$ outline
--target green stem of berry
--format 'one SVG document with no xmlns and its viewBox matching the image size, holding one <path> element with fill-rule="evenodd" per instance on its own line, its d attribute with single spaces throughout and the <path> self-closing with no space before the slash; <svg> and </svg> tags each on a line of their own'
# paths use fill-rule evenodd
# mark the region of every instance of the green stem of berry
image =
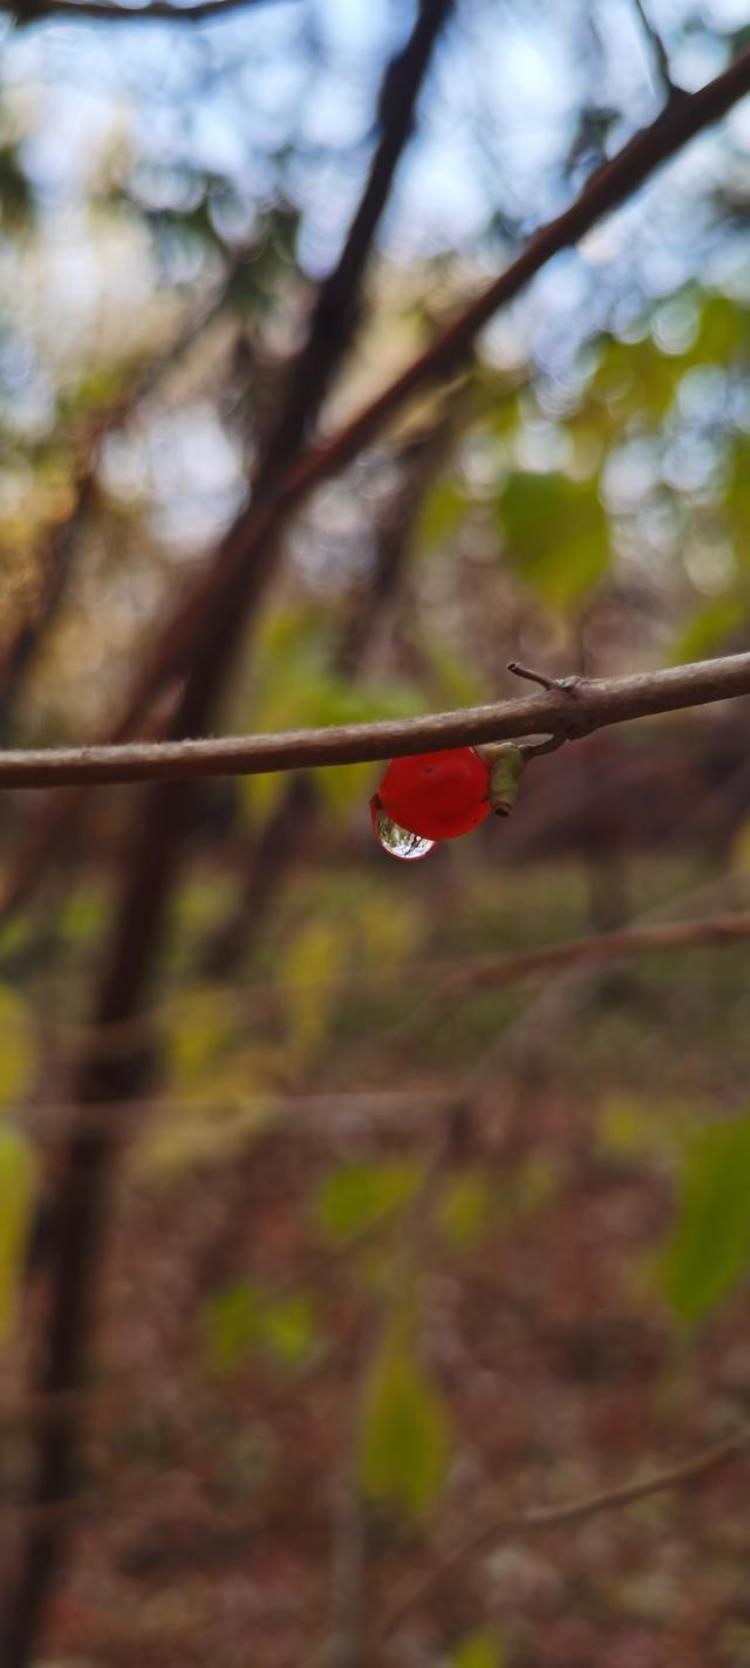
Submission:
<svg viewBox="0 0 750 1668">
<path fill-rule="evenodd" d="M 504 743 L 496 746 L 481 749 L 482 756 L 490 766 L 490 799 L 493 812 L 500 816 L 509 816 L 514 807 L 518 794 L 521 778 L 527 762 L 527 753 L 523 747 L 515 743 Z"/>
</svg>

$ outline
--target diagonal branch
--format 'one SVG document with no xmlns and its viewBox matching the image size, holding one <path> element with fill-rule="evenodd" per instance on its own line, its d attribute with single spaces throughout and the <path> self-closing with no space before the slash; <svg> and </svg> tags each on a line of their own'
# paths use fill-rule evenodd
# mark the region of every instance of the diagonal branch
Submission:
<svg viewBox="0 0 750 1668">
<path fill-rule="evenodd" d="M 580 240 L 604 215 L 634 193 L 655 171 L 750 91 L 750 48 L 706 86 L 667 107 L 591 177 L 571 206 L 534 235 L 512 264 L 482 292 L 437 339 L 347 425 L 322 446 L 307 451 L 285 477 L 276 495 L 256 509 L 254 501 L 242 512 L 222 542 L 216 558 L 189 597 L 179 605 L 133 694 L 128 729 L 132 730 L 166 682 L 178 676 L 218 611 L 231 618 L 234 602 L 234 585 L 252 558 L 257 558 L 309 492 L 352 462 L 394 416 L 421 390 L 449 378 L 470 356 L 478 333 L 501 307 L 508 304 L 555 255 Z"/>
<path fill-rule="evenodd" d="M 280 556 L 278 538 L 287 518 L 286 510 L 275 516 L 274 494 L 304 437 L 312 427 L 357 328 L 362 277 L 398 164 L 411 131 L 417 101 L 438 38 L 454 0 L 421 0 L 411 35 L 386 70 L 379 99 L 379 137 L 361 199 L 337 265 L 321 287 L 313 310 L 308 340 L 290 371 L 280 413 L 256 468 L 250 509 L 242 512 L 226 536 L 206 574 L 169 620 L 154 656 L 150 657 L 110 738 L 120 742 L 137 732 L 157 697 L 183 675 L 193 650 L 208 630 L 206 605 L 216 592 L 226 567 L 242 585 L 254 586 L 254 598 L 238 612 L 233 589 L 229 602 L 226 634 L 219 619 L 216 628 L 222 660 L 228 656 L 228 641 L 240 620 L 258 606 Z M 82 794 L 62 797 L 33 827 L 0 902 L 0 918 L 6 920 L 24 904 L 60 845 L 61 834 L 81 808 Z M 245 531 L 257 522 L 256 506 L 261 503 L 260 538 L 247 540 Z"/>
<path fill-rule="evenodd" d="M 358 677 L 369 648 L 395 598 L 410 552 L 413 530 L 425 495 L 446 453 L 457 422 L 457 412 L 449 407 L 425 433 L 405 446 L 401 457 L 402 479 L 377 522 L 371 572 L 365 589 L 358 593 L 343 622 L 331 660 L 332 673 L 348 682 Z M 267 819 L 254 842 L 240 890 L 222 922 L 202 948 L 201 967 L 225 979 L 230 976 L 268 916 L 283 881 L 310 835 L 320 804 L 314 781 L 306 772 L 294 772 L 290 776 L 278 805 Z"/>
<path fill-rule="evenodd" d="M 639 18 L 642 30 L 648 42 L 662 91 L 667 99 L 683 96 L 672 80 L 669 57 L 660 33 L 651 19 L 644 0 L 633 0 L 633 4 Z"/>
<path fill-rule="evenodd" d="M 576 243 L 607 213 L 633 194 L 651 175 L 699 133 L 719 119 L 750 90 L 750 48 L 704 88 L 667 105 L 653 123 L 636 133 L 623 149 L 592 176 L 572 205 L 536 233 L 509 267 L 484 290 L 437 339 L 347 425 L 322 446 L 307 451 L 289 471 L 272 500 L 249 504 L 228 532 L 208 572 L 177 610 L 135 693 L 133 705 L 141 715 L 167 680 L 179 675 L 205 630 L 232 622 L 236 587 L 253 561 L 258 586 L 262 586 L 266 550 L 310 491 L 350 464 L 416 394 L 449 378 L 468 361 L 479 333 L 501 307 L 508 304 L 555 255 Z"/>
<path fill-rule="evenodd" d="M 397 167 L 413 128 L 417 101 L 437 42 L 452 9 L 454 0 L 421 0 L 412 34 L 386 70 L 378 102 L 379 137 L 366 185 L 337 265 L 318 290 L 305 345 L 290 366 L 281 413 L 256 470 L 255 497 L 268 495 L 313 429 L 328 392 L 353 340 L 362 307 L 362 279 L 375 234 L 382 218 Z"/>
<path fill-rule="evenodd" d="M 118 740 L 133 734 L 160 693 L 183 674 L 204 634 L 231 632 L 237 617 L 237 590 L 252 567 L 254 597 L 242 607 L 245 620 L 260 600 L 274 567 L 274 545 L 291 515 L 312 489 L 344 468 L 422 388 L 441 383 L 470 357 L 478 333 L 498 309 L 512 300 L 555 254 L 579 240 L 601 217 L 635 192 L 655 171 L 750 91 L 750 48 L 716 78 L 696 92 L 669 103 L 652 124 L 636 133 L 621 151 L 592 176 L 571 206 L 535 234 L 520 254 L 401 375 L 323 446 L 308 450 L 281 480 L 277 491 L 256 509 L 257 498 L 243 511 L 225 537 L 210 568 L 170 616 L 155 651 L 137 681 L 127 709 L 115 731 Z M 54 851 L 70 809 L 63 802 L 32 835 L 29 851 L 21 855 L 18 875 L 11 875 L 0 908 L 3 919 L 26 900 Z"/>
<path fill-rule="evenodd" d="M 92 19 L 111 23 L 149 21 L 197 22 L 240 9 L 250 9 L 260 5 L 275 3 L 275 0 L 195 0 L 194 4 L 180 5 L 168 0 L 148 0 L 142 5 L 121 5 L 115 0 L 111 4 L 106 0 L 16 0 L 2 9 L 10 11 L 18 27 L 27 27 L 50 17 L 72 21 Z"/>
<path fill-rule="evenodd" d="M 637 954 L 698 948 L 722 947 L 747 942 L 750 938 L 750 914 L 743 912 L 682 921 L 662 922 L 627 928 L 545 946 L 511 955 L 487 960 L 446 980 L 436 993 L 436 999 L 454 1001 L 467 991 L 501 988 L 528 978 L 560 971 L 572 967 L 603 965 Z"/>
<path fill-rule="evenodd" d="M 563 680 L 540 695 L 417 718 L 306 729 L 252 737 L 147 742 L 0 753 L 0 787 L 29 788 L 142 782 L 173 783 L 219 776 L 252 775 L 385 760 L 422 751 L 486 744 L 544 734 L 562 744 L 615 724 L 750 695 L 750 652 L 620 678 Z"/>
<path fill-rule="evenodd" d="M 286 519 L 316 481 L 346 465 L 416 391 L 450 375 L 466 358 L 482 325 L 556 253 L 571 244 L 703 128 L 720 117 L 750 86 L 750 51 L 701 91 L 669 105 L 659 118 L 591 179 L 578 201 L 534 238 L 516 262 L 377 400 L 324 449 L 307 455 L 266 498 L 258 493 L 224 540 L 209 576 L 179 615 L 170 643 L 152 665 L 140 693 L 146 707 L 167 679 L 191 668 L 171 731 L 174 742 L 205 730 L 231 670 L 243 627 L 251 620 L 275 566 L 277 540 Z M 82 1056 L 73 1082 L 83 1121 L 73 1135 L 61 1172 L 48 1346 L 38 1388 L 51 1395 L 78 1389 L 85 1381 L 96 1272 L 110 1203 L 114 1149 L 84 1127 L 89 1104 L 129 1100 L 149 1075 L 148 1053 L 113 1058 L 96 1049 Z M 107 1027 L 143 1012 L 165 928 L 189 807 L 184 788 L 161 784 L 152 790 L 142 816 L 95 1006 L 95 1022 Z M 60 1523 L 32 1528 L 24 1548 L 19 1582 L 7 1610 L 5 1668 L 27 1668 L 66 1541 Z M 75 1474 L 79 1429 L 75 1414 L 68 1414 L 42 1434 L 30 1504 L 43 1508 L 68 1498 Z M 536 697 L 536 712 L 546 726 L 558 694 Z"/>
<path fill-rule="evenodd" d="M 8 740 L 11 719 L 19 690 L 49 628 L 55 620 L 65 596 L 78 545 L 78 535 L 81 525 L 87 518 L 95 492 L 96 459 L 102 427 L 92 440 L 89 458 L 77 470 L 73 485 L 73 509 L 64 524 L 55 528 L 49 537 L 39 593 L 30 609 L 21 619 L 10 637 L 0 645 L 0 739 Z"/>
<path fill-rule="evenodd" d="M 716 1444 L 681 1464 L 661 1470 L 648 1477 L 557 1507 L 544 1507 L 491 1522 L 468 1538 L 423 1577 L 415 1582 L 398 1597 L 377 1632 L 377 1639 L 387 1639 L 398 1626 L 447 1575 L 453 1575 L 461 1566 L 472 1563 L 476 1556 L 500 1539 L 575 1526 L 600 1513 L 618 1509 L 665 1491 L 689 1487 L 746 1452 L 750 1444 L 750 1429 L 743 1428 L 723 1442 Z"/>
<path fill-rule="evenodd" d="M 79 1389 L 85 1383 L 100 1247 L 105 1235 L 117 1146 L 86 1127 L 87 1108 L 97 1102 L 120 1104 L 134 1096 L 150 1075 L 149 1047 L 113 1054 L 94 1046 L 83 1050 L 73 1077 L 79 1115 L 63 1159 L 54 1212 L 54 1259 L 46 1356 L 39 1370 L 39 1390 L 51 1396 Z M 177 879 L 190 805 L 185 782 L 176 787 L 158 784 L 145 802 L 94 1005 L 94 1025 L 108 1027 L 144 1012 Z M 382 97 L 383 124 L 361 203 L 337 267 L 347 269 L 337 295 L 347 323 L 343 344 L 330 339 L 302 398 L 293 381 L 278 426 L 289 420 L 293 431 L 313 419 L 356 323 L 357 291 L 411 122 L 411 113 L 452 0 L 421 0 L 407 45 L 386 73 Z M 175 740 L 204 730 L 231 672 L 243 628 L 252 618 L 279 555 L 276 537 L 248 549 L 244 534 L 246 517 L 242 515 L 218 553 L 207 599 L 212 600 L 227 566 L 232 583 L 221 591 L 222 608 L 209 608 L 197 625 L 183 661 L 192 667 L 170 728 Z M 65 1547 L 65 1526 L 55 1520 L 31 1528 L 22 1550 L 18 1582 L 6 1610 L 4 1668 L 26 1668 L 32 1658 Z M 41 1434 L 29 1504 L 41 1509 L 67 1499 L 74 1485 L 81 1425 L 74 1409 Z M 277 456 L 271 443 L 267 475 L 262 465 L 254 486 L 253 505 L 274 504 Z"/>
<path fill-rule="evenodd" d="M 77 444 L 78 460 L 74 475 L 71 508 L 64 521 L 56 526 L 49 536 L 40 589 L 32 607 L 6 642 L 0 644 L 0 738 L 6 739 L 22 685 L 65 600 L 78 547 L 79 534 L 88 517 L 96 497 L 96 482 L 102 444 L 107 438 L 125 428 L 144 403 L 151 397 L 163 377 L 192 349 L 206 328 L 214 323 L 230 300 L 232 287 L 240 262 L 233 259 L 217 292 L 161 354 L 109 408 L 99 412 Z"/>
</svg>

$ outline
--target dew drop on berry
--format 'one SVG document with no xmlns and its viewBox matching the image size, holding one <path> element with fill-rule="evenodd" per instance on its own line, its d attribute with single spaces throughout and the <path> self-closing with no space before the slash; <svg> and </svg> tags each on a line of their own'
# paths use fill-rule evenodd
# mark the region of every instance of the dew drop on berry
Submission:
<svg viewBox="0 0 750 1668">
<path fill-rule="evenodd" d="M 386 852 L 395 858 L 406 861 L 416 860 L 424 858 L 433 850 L 437 842 L 414 833 L 401 827 L 391 819 L 379 803 L 376 796 L 371 803 L 371 813 L 373 829 L 377 840 Z"/>
</svg>

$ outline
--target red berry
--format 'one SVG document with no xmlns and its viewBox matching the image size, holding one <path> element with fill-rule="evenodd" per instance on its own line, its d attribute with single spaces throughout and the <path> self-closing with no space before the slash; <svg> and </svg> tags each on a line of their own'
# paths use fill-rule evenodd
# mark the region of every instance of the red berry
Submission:
<svg viewBox="0 0 750 1668">
<path fill-rule="evenodd" d="M 409 756 L 393 760 L 389 765 L 375 799 L 393 821 L 408 831 L 434 841 L 462 836 L 476 828 L 489 813 L 489 769 L 473 748 L 463 747 L 443 751 Z"/>
</svg>

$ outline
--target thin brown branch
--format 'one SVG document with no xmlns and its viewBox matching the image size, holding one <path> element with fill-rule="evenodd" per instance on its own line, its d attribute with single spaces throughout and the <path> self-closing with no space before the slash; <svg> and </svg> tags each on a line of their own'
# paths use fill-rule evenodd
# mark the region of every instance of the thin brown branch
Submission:
<svg viewBox="0 0 750 1668">
<path fill-rule="evenodd" d="M 651 19 L 644 0 L 633 0 L 633 4 L 639 18 L 641 28 L 648 42 L 662 92 L 666 95 L 667 99 L 683 96 L 672 80 L 669 57 L 660 33 Z"/>
<path fill-rule="evenodd" d="M 417 442 L 410 441 L 401 458 L 402 478 L 377 523 L 371 572 L 365 587 L 358 592 L 346 615 L 331 659 L 332 672 L 347 682 L 358 677 L 369 648 L 394 600 L 412 543 L 412 533 L 425 494 L 445 454 L 456 425 L 456 412 L 449 408 Z M 314 781 L 306 772 L 293 772 L 280 801 L 263 826 L 250 853 L 239 896 L 233 900 L 225 918 L 202 948 L 200 962 L 202 970 L 226 978 L 232 975 L 252 939 L 256 940 L 285 876 L 289 873 L 315 822 L 320 804 Z"/>
<path fill-rule="evenodd" d="M 325 446 L 302 460 L 287 484 L 289 495 L 303 494 L 315 482 L 347 465 L 418 390 L 452 375 L 465 362 L 481 329 L 558 253 L 576 243 L 604 216 L 633 194 L 661 167 L 702 131 L 719 119 L 750 90 L 750 50 L 746 50 L 722 73 L 699 90 L 667 105 L 650 125 L 636 133 L 619 152 L 592 175 L 572 205 L 534 234 L 519 255 L 404 372 Z"/>
<path fill-rule="evenodd" d="M 400 376 L 322 447 L 310 449 L 281 481 L 277 493 L 256 507 L 257 498 L 242 512 L 221 545 L 214 562 L 172 614 L 116 728 L 117 740 L 132 736 L 163 689 L 182 675 L 206 630 L 219 635 L 236 619 L 236 585 L 252 564 L 256 603 L 273 571 L 275 542 L 293 512 L 314 487 L 343 469 L 419 391 L 451 376 L 471 355 L 477 335 L 495 312 L 514 298 L 554 255 L 579 240 L 596 222 L 634 192 L 689 141 L 721 117 L 750 90 L 750 53 L 749 49 L 704 88 L 668 104 L 652 124 L 635 134 L 621 151 L 592 176 L 572 205 L 534 235 L 521 253 Z M 19 875 L 10 879 L 0 911 L 2 919 L 26 900 L 54 851 L 67 811 L 63 805 L 58 815 L 50 814 L 47 830 L 39 829 L 31 858 L 22 855 Z"/>
<path fill-rule="evenodd" d="M 344 1466 L 344 1507 L 334 1524 L 333 1595 L 329 1635 L 324 1647 L 304 1660 L 301 1668 L 359 1668 L 364 1659 L 363 1640 L 366 1609 L 366 1541 L 367 1519 L 361 1481 L 363 1435 L 366 1427 L 373 1375 L 395 1321 L 408 1305 L 415 1279 L 419 1275 L 441 1183 L 455 1153 L 457 1109 L 453 1100 L 443 1106 L 440 1126 L 432 1134 L 420 1181 L 408 1206 L 397 1210 L 394 1243 L 391 1249 L 397 1271 L 397 1279 L 384 1285 L 370 1319 L 361 1352 Z"/>
<path fill-rule="evenodd" d="M 117 1125 L 113 1122 L 110 1102 L 86 1107 L 85 1120 L 76 1105 L 59 1102 L 30 1107 L 13 1118 L 14 1126 L 28 1131 L 36 1143 L 60 1141 L 74 1125 L 123 1146 L 126 1137 L 138 1137 L 150 1120 L 173 1128 L 179 1122 L 187 1126 L 209 1117 L 215 1121 L 216 1131 L 250 1130 L 257 1131 L 267 1126 L 276 1135 L 286 1120 L 300 1119 L 299 1126 L 293 1129 L 293 1138 L 334 1139 L 345 1125 L 372 1126 L 391 1123 L 403 1129 L 403 1120 L 433 1113 L 456 1096 L 414 1086 L 397 1090 L 330 1092 L 267 1092 L 226 1101 L 206 1099 L 199 1102 L 145 1099 L 119 1103 Z"/>
<path fill-rule="evenodd" d="M 80 1515 L 83 1496 L 79 1493 L 63 1501 L 41 1507 L 25 1502 L 17 1504 L 6 1502 L 0 1503 L 0 1524 L 15 1526 L 19 1521 L 26 1530 L 37 1530 L 58 1529 L 61 1523 L 66 1525 Z"/>
<path fill-rule="evenodd" d="M 406 1617 L 416 1609 L 435 1586 L 464 1566 L 472 1563 L 475 1558 L 498 1540 L 575 1526 L 600 1513 L 619 1509 L 659 1493 L 687 1487 L 703 1479 L 746 1451 L 750 1443 L 750 1429 L 742 1428 L 736 1434 L 677 1465 L 660 1470 L 648 1477 L 619 1486 L 558 1507 L 541 1507 L 490 1522 L 463 1542 L 420 1579 L 411 1584 L 395 1601 L 377 1632 L 378 1641 L 389 1637 Z"/>
<path fill-rule="evenodd" d="M 77 465 L 73 474 L 71 507 L 64 521 L 53 528 L 43 560 L 41 584 L 32 605 L 7 642 L 0 644 L 0 739 L 5 743 L 21 688 L 65 600 L 78 548 L 79 537 L 96 497 L 96 480 L 103 441 L 125 428 L 145 402 L 153 395 L 161 380 L 175 368 L 227 305 L 242 257 L 233 258 L 216 293 L 184 329 L 109 408 L 95 413 L 77 444 Z"/>
<path fill-rule="evenodd" d="M 580 240 L 604 215 L 617 207 L 690 140 L 721 117 L 750 90 L 750 53 L 749 49 L 701 90 L 669 104 L 651 124 L 634 135 L 621 151 L 592 176 L 573 203 L 564 212 L 538 231 L 508 268 L 483 291 L 444 332 L 346 426 L 321 447 L 310 449 L 289 471 L 275 497 L 259 506 L 250 503 L 226 536 L 216 560 L 193 593 L 178 608 L 134 696 L 133 705 L 142 714 L 168 678 L 178 675 L 206 627 L 232 620 L 236 580 L 282 530 L 288 518 L 313 488 L 348 466 L 416 394 L 453 376 L 469 359 L 479 332 L 500 308 L 508 304 L 555 255 Z"/>
<path fill-rule="evenodd" d="M 447 977 L 418 1004 L 417 1014 L 444 1000 L 455 1001 L 471 990 L 503 988 L 536 976 L 605 965 L 631 956 L 703 948 L 730 948 L 750 942 L 750 911 L 679 921 L 655 922 L 478 962 Z M 273 1123 L 288 1116 L 295 1118 L 297 1133 L 318 1134 L 348 1116 L 369 1123 L 392 1117 L 397 1120 L 454 1103 L 458 1095 L 455 1085 L 439 1090 L 406 1085 L 398 1089 L 348 1090 L 344 1093 L 278 1090 L 226 1103 L 200 1101 L 201 1117 L 210 1112 L 215 1119 L 269 1116 Z M 117 1125 L 112 1124 L 110 1103 L 86 1107 L 86 1128 L 104 1133 L 121 1143 L 126 1127 L 138 1134 L 149 1116 L 190 1121 L 196 1110 L 195 1103 L 149 1098 L 120 1103 Z M 29 1131 L 37 1142 L 60 1138 L 76 1119 L 77 1106 L 61 1101 L 31 1103 L 14 1116 L 14 1123 Z M 77 1040 L 112 1055 L 144 1046 L 153 1034 L 154 1023 L 163 1022 L 165 1013 L 151 1015 L 105 1032 L 75 1034 Z M 405 983 L 423 982 L 428 966 L 410 964 L 404 971 Z M 354 988 L 365 991 L 371 982 L 354 979 Z M 314 981 L 314 988 L 325 988 L 326 980 Z M 415 1016 L 411 1012 L 406 1023 L 410 1028 Z M 248 987 L 253 995 L 264 987 Z"/>
<path fill-rule="evenodd" d="M 346 355 L 358 325 L 362 302 L 362 276 L 398 165 L 413 128 L 417 99 L 428 73 L 435 46 L 453 8 L 454 0 L 420 0 L 413 30 L 388 67 L 381 86 L 378 103 L 379 140 L 373 156 L 367 183 L 336 267 L 317 291 L 306 343 L 290 366 L 281 413 L 260 459 L 255 490 L 256 502 L 259 488 L 265 496 L 275 487 L 313 428 L 335 376 Z"/>
<path fill-rule="evenodd" d="M 81 522 L 87 515 L 94 489 L 94 466 L 87 463 L 78 473 L 73 489 L 74 499 L 72 513 L 63 526 L 55 528 L 49 540 L 39 593 L 28 613 L 21 619 L 12 635 L 0 648 L 0 736 L 4 742 L 8 739 L 11 718 L 18 691 L 49 627 L 57 614 L 65 594 L 77 546 L 77 535 Z"/>
<path fill-rule="evenodd" d="M 148 0 L 142 5 L 123 5 L 102 0 L 16 0 L 16 4 L 8 4 L 5 8 L 11 13 L 18 27 L 27 27 L 50 17 L 75 21 L 79 19 L 109 22 L 171 21 L 183 23 L 197 22 L 240 9 L 249 10 L 262 5 L 276 3 L 276 0 L 195 0 L 195 4 L 179 5 L 167 0 Z"/>
<path fill-rule="evenodd" d="M 500 988 L 540 974 L 554 973 L 562 969 L 615 962 L 636 954 L 710 947 L 725 947 L 750 941 L 750 913 L 715 915 L 704 919 L 656 923 L 640 927 L 634 926 L 493 959 L 454 976 L 441 987 L 438 996 L 453 999 L 470 990 Z"/>
<path fill-rule="evenodd" d="M 478 331 L 499 306 L 512 297 L 553 255 L 576 240 L 700 130 L 723 115 L 750 86 L 750 51 L 701 91 L 671 104 L 661 116 L 591 179 L 575 205 L 534 238 L 516 262 L 460 319 L 339 437 L 290 471 L 286 486 L 245 511 L 223 542 L 208 579 L 180 615 L 167 649 L 149 668 L 150 695 L 164 686 L 164 669 L 190 671 L 172 730 L 174 742 L 208 729 L 217 698 L 231 672 L 242 632 L 255 612 L 276 563 L 275 545 L 285 520 L 316 481 L 349 463 L 414 392 L 453 373 L 471 350 Z M 57 1202 L 54 1269 L 49 1340 L 38 1388 L 49 1393 L 77 1388 L 86 1382 L 94 1292 L 113 1179 L 112 1148 L 83 1129 L 74 1134 L 63 1165 Z M 162 784 L 151 791 L 133 845 L 132 862 L 114 925 L 95 1007 L 95 1020 L 105 1025 L 129 1018 L 144 1009 L 163 936 L 189 809 L 185 789 Z M 65 1545 L 64 1534 L 51 1526 L 33 1529 L 23 1549 L 19 1581 L 6 1612 L 5 1668 L 28 1668 Z M 43 1434 L 29 1503 L 42 1508 L 66 1499 L 72 1491 L 81 1435 L 73 1417 Z M 96 1055 L 80 1059 L 73 1090 L 81 1105 L 132 1098 L 149 1074 L 149 1058 L 109 1061 Z M 532 728 L 543 712 L 545 730 L 557 696 L 538 697 Z M 748 693 L 750 667 L 743 668 L 747 682 L 723 693 Z M 410 734 L 399 750 L 408 752 L 414 741 Z M 694 705 L 694 693 L 677 704 Z"/>
<path fill-rule="evenodd" d="M 81 1127 L 74 1129 L 63 1159 L 54 1210 L 49 1332 L 37 1387 L 47 1393 L 77 1389 L 86 1382 L 100 1248 L 105 1235 L 117 1148 L 84 1126 L 88 1105 L 104 1101 L 117 1105 L 137 1095 L 152 1074 L 149 1050 L 112 1058 L 96 1049 L 83 1051 L 73 1074 L 73 1098 L 79 1102 Z M 155 785 L 143 807 L 94 1002 L 94 1023 L 105 1026 L 135 1017 L 146 1007 L 176 885 L 191 806 L 185 780 L 179 786 Z M 189 673 L 170 728 L 174 741 L 208 730 L 220 695 L 229 681 L 242 636 L 253 619 L 278 560 L 277 529 L 265 523 L 263 506 L 276 503 L 275 460 L 270 446 L 268 473 L 262 467 L 254 484 L 252 522 L 258 513 L 269 537 L 248 546 L 245 514 L 219 549 L 211 573 L 203 618 L 197 622 L 182 664 Z M 411 114 L 451 0 L 421 0 L 407 45 L 385 75 L 383 125 L 361 201 L 337 267 L 348 275 L 336 294 L 350 333 L 356 321 L 357 295 L 367 259 L 411 125 Z M 18 1581 L 7 1608 L 4 1668 L 29 1668 L 65 1547 L 65 1535 L 53 1526 L 32 1529 L 22 1550 Z M 82 1432 L 74 1415 L 41 1435 L 30 1500 L 38 1508 L 63 1500 L 72 1492 Z M 303 426 L 314 417 L 340 355 L 331 335 L 301 404 L 294 383 L 282 413 Z M 395 72 L 397 100 L 388 100 Z"/>
<path fill-rule="evenodd" d="M 39 789 L 73 785 L 148 782 L 182 782 L 217 776 L 252 775 L 376 761 L 427 750 L 491 743 L 533 735 L 547 735 L 569 741 L 614 724 L 750 695 L 750 652 L 621 678 L 568 680 L 571 687 L 560 687 L 526 698 L 409 719 L 296 730 L 267 735 L 8 752 L 0 753 L 0 787 Z"/>
<path fill-rule="evenodd" d="M 363 1340 L 348 1416 L 348 1426 L 333 1503 L 328 1636 L 324 1643 L 303 1660 L 300 1668 L 360 1668 L 365 1611 L 366 1569 L 370 1525 L 361 1487 L 361 1434 L 365 1419 L 371 1372 L 382 1345 L 386 1317 L 378 1310 L 371 1319 Z"/>
<path fill-rule="evenodd" d="M 109 739 L 121 742 L 136 734 L 157 698 L 184 675 L 194 650 L 213 634 L 215 650 L 211 676 L 226 682 L 240 625 L 246 630 L 275 571 L 282 550 L 277 537 L 289 514 L 282 497 L 277 515 L 276 494 L 299 445 L 312 429 L 334 376 L 352 340 L 358 322 L 360 289 L 365 267 L 403 149 L 408 141 L 418 94 L 428 70 L 434 46 L 450 10 L 451 0 L 421 0 L 410 37 L 385 71 L 379 101 L 379 137 L 361 199 L 337 265 L 321 287 L 311 318 L 308 341 L 290 370 L 280 412 L 254 473 L 251 507 L 240 513 L 198 585 L 181 601 L 136 682 L 127 705 Z M 24 904 L 59 847 L 61 834 L 82 807 L 83 789 L 52 805 L 32 830 L 0 902 L 0 918 L 6 919 Z M 217 618 L 206 606 L 224 598 Z M 228 596 L 223 589 L 225 578 L 230 587 Z M 257 526 L 258 536 L 247 536 Z"/>
<path fill-rule="evenodd" d="M 133 696 L 132 709 L 135 724 L 165 682 L 178 674 L 207 625 L 205 609 L 233 603 L 232 579 L 245 567 L 250 556 L 281 530 L 288 516 L 313 488 L 351 463 L 413 396 L 425 387 L 448 378 L 468 359 L 480 330 L 501 307 L 509 303 L 555 254 L 578 241 L 601 217 L 618 206 L 691 139 L 719 119 L 750 90 L 750 53 L 749 49 L 705 87 L 666 107 L 652 124 L 636 133 L 623 149 L 592 176 L 571 206 L 535 234 L 517 258 L 472 302 L 442 334 L 348 424 L 321 447 L 310 449 L 290 471 L 276 496 L 259 510 L 249 505 L 226 535 L 216 561 L 171 619 L 156 654 Z"/>
</svg>

